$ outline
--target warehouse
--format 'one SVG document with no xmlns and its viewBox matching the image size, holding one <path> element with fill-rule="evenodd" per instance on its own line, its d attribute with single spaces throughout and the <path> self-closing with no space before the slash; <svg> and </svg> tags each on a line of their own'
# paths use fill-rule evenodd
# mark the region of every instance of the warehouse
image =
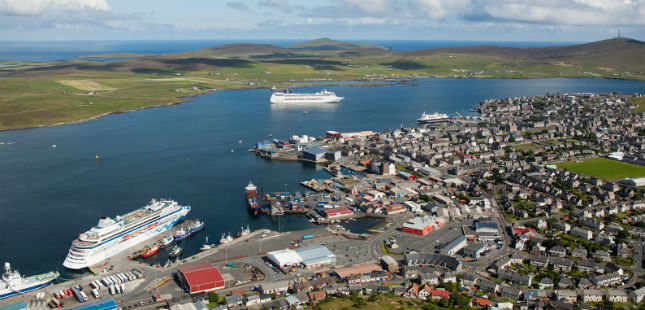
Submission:
<svg viewBox="0 0 645 310">
<path fill-rule="evenodd" d="M 366 264 L 336 269 L 334 271 L 340 279 L 345 279 L 351 276 L 355 275 L 359 275 L 373 272 L 374 271 L 382 271 L 381 267 L 375 263 L 368 263 Z"/>
<path fill-rule="evenodd" d="M 276 265 L 282 268 L 301 264 L 308 268 L 315 268 L 336 262 L 336 256 L 324 246 L 320 245 L 316 245 L 314 246 L 306 247 L 293 250 L 289 249 L 274 251 L 267 253 L 267 258 Z"/>
<path fill-rule="evenodd" d="M 328 219 L 333 219 L 351 216 L 355 213 L 354 212 L 346 207 L 339 206 L 331 209 L 323 209 L 318 212 Z"/>
<path fill-rule="evenodd" d="M 419 235 L 424 235 L 428 233 L 432 229 L 441 227 L 444 223 L 444 219 L 436 217 L 425 216 L 423 217 L 416 217 L 411 219 L 407 222 L 402 225 L 402 231 Z"/>
<path fill-rule="evenodd" d="M 322 160 L 326 152 L 326 151 L 322 149 L 319 147 L 312 147 L 314 148 L 309 148 L 302 151 L 302 159 L 313 161 L 318 161 Z"/>
<path fill-rule="evenodd" d="M 199 264 L 178 268 L 178 276 L 179 280 L 188 292 L 191 294 L 202 292 L 206 292 L 220 289 L 224 289 L 225 285 L 223 278 L 218 269 L 218 268 L 208 263 Z"/>
</svg>

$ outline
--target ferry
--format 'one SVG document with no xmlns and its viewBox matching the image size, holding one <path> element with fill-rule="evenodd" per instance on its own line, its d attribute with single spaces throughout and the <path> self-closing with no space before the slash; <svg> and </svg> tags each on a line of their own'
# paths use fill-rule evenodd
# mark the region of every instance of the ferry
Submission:
<svg viewBox="0 0 645 310">
<path fill-rule="evenodd" d="M 446 121 L 450 119 L 450 117 L 446 114 L 432 113 L 434 114 L 426 114 L 424 111 L 421 115 L 421 117 L 417 119 L 418 122 L 423 123 L 429 123 Z"/>
<path fill-rule="evenodd" d="M 252 214 L 253 215 L 258 215 L 260 207 L 259 198 L 257 194 L 257 187 L 251 182 L 253 181 L 249 181 L 249 184 L 245 187 L 245 191 L 247 202 L 247 206 L 248 212 Z"/>
<path fill-rule="evenodd" d="M 141 253 L 141 257 L 146 258 L 151 256 L 157 253 L 159 249 L 159 247 L 158 245 L 154 245 L 151 247 L 146 247 Z"/>
<path fill-rule="evenodd" d="M 190 228 L 191 233 L 194 233 L 199 231 L 203 229 L 204 229 L 205 226 L 203 221 L 197 220 L 196 220 L 192 226 Z"/>
<path fill-rule="evenodd" d="M 70 269 L 79 269 L 86 268 L 99 263 L 143 241 L 158 235 L 166 231 L 183 219 L 191 211 L 191 206 L 180 206 L 177 202 L 170 200 L 162 200 L 158 201 L 153 199 L 148 205 L 124 215 L 119 215 L 114 219 L 102 216 L 97 225 L 86 232 L 82 233 L 72 244 L 63 266 Z"/>
<path fill-rule="evenodd" d="M 288 89 L 282 92 L 274 92 L 270 99 L 270 104 L 299 103 L 338 103 L 345 98 L 343 97 L 338 97 L 334 92 L 323 90 L 319 92 L 311 93 L 293 93 Z"/>
<path fill-rule="evenodd" d="M 10 263 L 6 262 L 4 264 L 4 272 L 2 275 L 0 282 L 0 300 L 3 299 L 33 291 L 50 285 L 52 281 L 59 277 L 59 272 L 51 272 L 43 274 L 26 277 L 24 277 L 16 270 L 12 270 Z"/>
<path fill-rule="evenodd" d="M 160 239 L 159 243 L 160 247 L 164 248 L 169 246 L 169 245 L 173 243 L 174 239 L 174 237 L 172 236 L 168 236 L 168 237 Z"/>
<path fill-rule="evenodd" d="M 174 238 L 176 240 L 182 240 L 186 238 L 191 235 L 191 231 L 190 230 L 186 230 L 183 227 L 176 231 Z"/>
</svg>

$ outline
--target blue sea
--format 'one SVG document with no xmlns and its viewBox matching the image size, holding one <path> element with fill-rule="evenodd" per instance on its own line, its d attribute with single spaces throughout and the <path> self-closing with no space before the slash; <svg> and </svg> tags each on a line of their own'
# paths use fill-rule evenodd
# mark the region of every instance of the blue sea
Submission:
<svg viewBox="0 0 645 310">
<path fill-rule="evenodd" d="M 0 42 L 0 61 L 10 61 L 14 60 L 43 62 L 47 61 L 77 59 L 78 57 L 99 54 L 124 53 L 155 54 L 162 54 L 182 52 L 206 48 L 218 45 L 236 43 L 272 44 L 280 46 L 286 46 L 296 43 L 304 42 L 304 40 L 245 40 L 241 41 L 227 40 L 185 40 L 163 41 L 156 40 L 144 41 L 138 40 L 136 41 L 8 41 Z M 346 41 L 369 43 L 388 47 L 397 52 L 434 48 L 480 45 L 494 45 L 511 47 L 526 48 L 576 44 L 576 42 L 529 42 L 481 41 L 444 41 L 438 40 L 434 41 L 412 40 L 348 40 Z M 95 60 L 119 60 L 125 58 L 91 58 Z"/>
<path fill-rule="evenodd" d="M 307 163 L 270 161 L 259 158 L 247 151 L 255 142 L 275 138 L 286 139 L 293 135 L 323 136 L 327 130 L 345 131 L 378 130 L 416 124 L 415 119 L 423 112 L 464 113 L 485 99 L 536 95 L 548 92 L 604 92 L 643 93 L 643 82 L 596 79 L 462 79 L 425 78 L 401 84 L 369 87 L 334 86 L 329 89 L 346 98 L 337 105 L 303 106 L 282 106 L 269 104 L 270 91 L 265 89 L 219 91 L 190 99 L 186 104 L 111 115 L 92 121 L 55 127 L 0 132 L 0 150 L 0 261 L 9 261 L 27 275 L 57 269 L 62 270 L 61 264 L 73 239 L 96 224 L 100 217 L 122 214 L 144 205 L 152 198 L 170 198 L 193 208 L 188 217 L 205 220 L 206 229 L 184 242 L 185 255 L 192 255 L 203 243 L 206 235 L 217 241 L 222 233 L 239 231 L 240 227 L 249 224 L 252 229 L 265 228 L 278 229 L 279 221 L 286 230 L 300 229 L 312 226 L 303 216 L 288 216 L 280 220 L 264 216 L 251 218 L 246 211 L 243 189 L 251 179 L 257 184 L 263 179 L 264 191 L 306 191 L 298 183 L 304 180 L 329 177 L 322 167 Z M 165 262 L 167 256 L 160 254 L 148 262 Z M 318 91 L 320 86 L 304 87 L 298 91 Z"/>
</svg>

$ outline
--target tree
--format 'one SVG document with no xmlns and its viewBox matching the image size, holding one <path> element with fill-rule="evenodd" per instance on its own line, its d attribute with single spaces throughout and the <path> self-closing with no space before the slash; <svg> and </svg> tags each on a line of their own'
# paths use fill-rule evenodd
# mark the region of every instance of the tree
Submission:
<svg viewBox="0 0 645 310">
<path fill-rule="evenodd" d="M 217 293 L 213 292 L 209 292 L 208 294 L 208 298 L 210 303 L 217 303 L 221 300 L 220 299 Z"/>
</svg>

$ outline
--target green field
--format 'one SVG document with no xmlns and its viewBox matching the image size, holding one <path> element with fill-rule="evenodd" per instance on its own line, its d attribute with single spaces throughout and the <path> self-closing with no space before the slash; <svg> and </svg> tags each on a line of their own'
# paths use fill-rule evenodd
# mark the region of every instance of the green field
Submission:
<svg viewBox="0 0 645 310">
<path fill-rule="evenodd" d="M 615 180 L 625 178 L 645 177 L 645 166 L 636 165 L 599 157 L 588 159 L 581 162 L 564 162 L 556 164 L 557 167 L 563 169 L 587 176 L 595 177 L 606 180 Z"/>
<path fill-rule="evenodd" d="M 330 82 L 352 80 L 370 81 L 391 78 L 413 78 L 417 76 L 430 76 L 460 78 L 516 78 L 587 77 L 589 72 L 596 72 L 592 77 L 616 78 L 642 80 L 642 42 L 624 39 L 613 39 L 586 44 L 548 49 L 520 49 L 496 47 L 469 47 L 425 50 L 396 53 L 382 47 L 325 40 L 314 41 L 291 48 L 262 44 L 229 44 L 188 52 L 152 56 L 140 55 L 134 59 L 106 62 L 83 59 L 48 62 L 30 62 L 4 61 L 0 63 L 16 65 L 0 69 L 0 82 L 0 130 L 45 126 L 90 119 L 107 114 L 183 102 L 185 97 L 197 95 L 213 90 L 252 88 L 290 87 L 294 82 Z M 550 55 L 558 55 L 557 59 L 549 61 Z M 119 56 L 135 56 L 130 54 L 115 54 Z"/>
</svg>

